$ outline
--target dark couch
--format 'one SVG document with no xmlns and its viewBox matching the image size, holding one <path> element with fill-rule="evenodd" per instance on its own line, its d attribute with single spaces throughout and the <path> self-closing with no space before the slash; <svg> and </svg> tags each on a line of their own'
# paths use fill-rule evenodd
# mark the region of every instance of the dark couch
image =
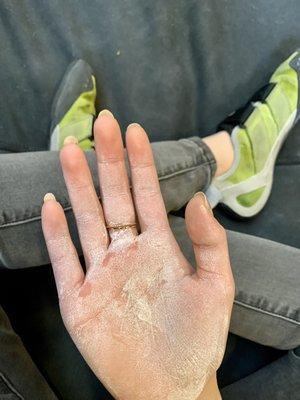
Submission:
<svg viewBox="0 0 300 400">
<path fill-rule="evenodd" d="M 93 67 L 98 83 L 98 109 L 108 107 L 120 121 L 123 128 L 130 122 L 136 121 L 144 125 L 153 141 L 186 137 L 196 134 L 203 136 L 214 132 L 219 122 L 231 112 L 242 105 L 261 86 L 265 84 L 272 71 L 300 44 L 300 0 L 201 0 L 154 0 L 150 2 L 135 0 L 122 1 L 112 0 L 50 0 L 25 0 L 2 0 L 0 7 L 0 89 L 0 152 L 14 152 L 46 150 L 48 146 L 51 102 L 65 69 L 74 58 L 83 58 Z M 24 271 L 0 271 L 0 301 L 36 363 L 57 394 L 64 399 L 99 399 L 100 384 L 93 376 L 70 340 L 61 322 L 51 269 L 47 266 Z M 274 189 L 269 203 L 257 218 L 247 221 L 234 220 L 220 209 L 216 209 L 216 215 L 227 228 L 260 236 L 294 246 L 300 247 L 299 223 L 300 217 L 300 125 L 290 134 L 276 165 Z M 226 357 L 218 377 L 222 386 L 248 375 L 282 355 L 279 351 L 263 347 L 230 335 Z"/>
</svg>

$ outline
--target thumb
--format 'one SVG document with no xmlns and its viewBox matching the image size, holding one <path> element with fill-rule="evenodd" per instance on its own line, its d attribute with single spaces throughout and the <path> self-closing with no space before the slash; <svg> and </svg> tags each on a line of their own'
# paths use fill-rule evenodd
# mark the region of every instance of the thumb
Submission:
<svg viewBox="0 0 300 400">
<path fill-rule="evenodd" d="M 193 244 L 196 262 L 197 264 L 197 272 L 200 278 L 208 273 L 211 274 L 222 275 L 230 279 L 232 279 L 228 250 L 226 234 L 225 230 L 214 217 L 213 213 L 204 193 L 199 192 L 190 200 L 186 208 L 185 215 L 186 226 L 190 238 Z"/>
</svg>

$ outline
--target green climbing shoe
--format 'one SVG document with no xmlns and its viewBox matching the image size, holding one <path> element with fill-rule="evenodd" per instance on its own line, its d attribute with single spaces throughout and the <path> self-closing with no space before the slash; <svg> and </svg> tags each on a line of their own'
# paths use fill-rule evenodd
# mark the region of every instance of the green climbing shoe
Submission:
<svg viewBox="0 0 300 400">
<path fill-rule="evenodd" d="M 55 97 L 52 108 L 52 119 L 50 141 L 50 150 L 57 150 L 61 149 L 65 138 L 70 135 L 74 136 L 78 139 L 79 145 L 82 149 L 87 150 L 93 147 L 92 135 L 93 127 L 93 121 L 95 114 L 96 82 L 91 68 L 84 60 L 75 60 L 68 68 L 65 74 Z"/>
<path fill-rule="evenodd" d="M 300 69 L 300 49 L 279 66 L 272 76 L 268 84 L 256 93 L 247 105 L 230 116 L 219 126 L 220 130 L 225 130 L 230 133 L 234 149 L 235 157 L 232 167 L 223 175 L 214 179 L 207 193 L 212 206 L 220 202 L 240 217 L 252 217 L 259 213 L 266 203 L 270 195 L 272 187 L 275 162 L 278 154 L 288 134 L 299 118 L 300 104 L 299 91 Z"/>
</svg>

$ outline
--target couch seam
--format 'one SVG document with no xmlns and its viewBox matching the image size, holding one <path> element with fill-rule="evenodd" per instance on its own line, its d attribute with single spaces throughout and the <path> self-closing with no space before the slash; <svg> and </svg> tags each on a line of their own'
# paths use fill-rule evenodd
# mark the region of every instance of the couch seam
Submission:
<svg viewBox="0 0 300 400">
<path fill-rule="evenodd" d="M 11 392 L 7 394 L 12 394 L 17 396 L 20 400 L 24 400 L 24 398 L 14 386 L 6 377 L 2 371 L 0 371 L 0 376 L 3 380 L 7 387 L 10 391 Z"/>
<path fill-rule="evenodd" d="M 267 314 L 267 315 L 282 319 L 292 323 L 300 326 L 300 321 L 297 320 L 289 317 L 284 316 L 280 314 L 265 310 L 256 306 L 251 305 L 238 300 L 234 300 L 234 304 L 247 308 L 260 313 Z"/>
</svg>

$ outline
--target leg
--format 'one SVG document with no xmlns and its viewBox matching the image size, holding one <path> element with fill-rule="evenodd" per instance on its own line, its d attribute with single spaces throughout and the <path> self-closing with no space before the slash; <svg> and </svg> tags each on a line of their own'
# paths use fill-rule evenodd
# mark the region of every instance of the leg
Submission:
<svg viewBox="0 0 300 400">
<path fill-rule="evenodd" d="M 245 378 L 224 388 L 221 392 L 223 400 L 254 400 L 289 400 L 299 398 L 300 386 L 299 376 L 300 370 L 300 357 L 296 350 L 290 352 L 276 361 Z"/>
<path fill-rule="evenodd" d="M 67 211 L 69 223 L 77 249 L 80 248 L 74 220 L 58 160 L 58 152 L 37 152 L 35 153 L 7 154 L 0 156 L 0 171 L 2 215 L 0 219 L 0 265 L 12 268 L 36 266 L 49 263 L 48 256 L 41 231 L 40 212 L 43 197 L 47 191 L 52 191 Z M 208 187 L 215 172 L 216 164 L 213 154 L 205 143 L 198 137 L 176 141 L 157 142 L 152 144 L 161 187 L 167 211 L 179 209 L 199 190 L 204 190 Z M 93 152 L 86 152 L 93 177 L 95 186 L 99 193 L 95 156 Z"/>
<path fill-rule="evenodd" d="M 203 140 L 212 152 L 215 158 L 217 166 L 215 177 L 220 176 L 227 172 L 233 163 L 234 159 L 234 151 L 231 139 L 229 134 L 225 131 L 221 131 L 217 133 L 203 138 Z"/>
</svg>

